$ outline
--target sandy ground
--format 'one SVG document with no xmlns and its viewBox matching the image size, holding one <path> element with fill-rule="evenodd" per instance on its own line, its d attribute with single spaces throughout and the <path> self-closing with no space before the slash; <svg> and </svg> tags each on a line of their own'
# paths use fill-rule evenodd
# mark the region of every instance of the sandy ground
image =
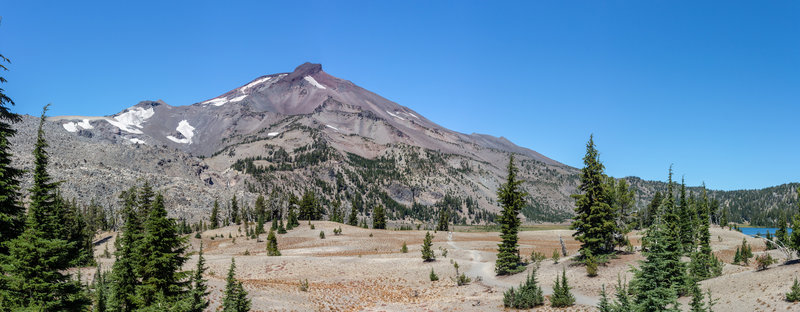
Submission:
<svg viewBox="0 0 800 312">
<path fill-rule="evenodd" d="M 252 300 L 254 311 L 486 311 L 503 310 L 502 295 L 507 288 L 518 286 L 533 269 L 511 276 L 496 277 L 493 271 L 499 232 L 473 232 L 435 233 L 433 246 L 438 261 L 422 262 L 420 251 L 425 231 L 370 230 L 330 222 L 316 221 L 314 231 L 305 223 L 286 234 L 277 236 L 282 257 L 266 257 L 266 233 L 257 240 L 244 237 L 237 225 L 204 232 L 201 239 L 189 238 L 190 250 L 197 251 L 202 240 L 209 269 L 207 273 L 211 294 L 211 311 L 218 310 L 231 257 L 236 259 L 238 279 L 242 280 Z M 599 276 L 592 278 L 586 276 L 585 267 L 573 263 L 571 256 L 561 259 L 557 264 L 549 259 L 554 249 L 560 249 L 559 236 L 565 240 L 569 255 L 574 255 L 580 244 L 573 240 L 569 229 L 520 232 L 520 253 L 527 259 L 534 249 L 549 257 L 540 266 L 536 276 L 547 297 L 551 293 L 555 278 L 565 270 L 577 302 L 574 307 L 564 309 L 540 308 L 535 311 L 594 311 L 603 284 L 612 296 L 618 278 L 631 280 L 630 268 L 643 259 L 640 253 L 621 254 L 599 269 Z M 783 264 L 784 255 L 776 251 L 770 251 L 780 261 L 765 271 L 756 272 L 753 263 L 748 267 L 727 264 L 722 276 L 702 282 L 703 290 L 710 288 L 717 303 L 714 311 L 800 311 L 800 304 L 787 303 L 783 299 L 794 277 L 800 276 L 800 264 Z M 726 262 L 730 262 L 736 248 L 746 236 L 737 232 L 712 228 L 712 243 L 715 254 Z M 114 260 L 102 258 L 105 248 L 114 253 L 114 233 L 103 233 L 97 237 L 108 239 L 96 246 L 96 253 L 105 269 L 110 268 Z M 458 262 L 461 270 L 474 280 L 468 285 L 458 287 L 452 279 L 456 276 L 452 261 Z M 747 237 L 756 255 L 763 252 L 764 244 L 759 240 Z M 190 257 L 184 269 L 194 269 L 197 255 Z M 428 277 L 432 268 L 439 277 L 439 281 L 431 282 Z M 94 268 L 84 268 L 83 278 L 91 278 Z M 308 291 L 299 290 L 300 281 L 308 279 Z M 640 238 L 636 232 L 629 236 L 636 246 Z M 333 235 L 333 228 L 342 227 L 343 235 Z M 403 242 L 407 243 L 409 253 L 400 253 Z M 690 298 L 681 298 L 686 310 Z M 326 239 L 319 239 L 319 231 L 325 231 Z M 441 255 L 446 248 L 447 258 Z"/>
</svg>

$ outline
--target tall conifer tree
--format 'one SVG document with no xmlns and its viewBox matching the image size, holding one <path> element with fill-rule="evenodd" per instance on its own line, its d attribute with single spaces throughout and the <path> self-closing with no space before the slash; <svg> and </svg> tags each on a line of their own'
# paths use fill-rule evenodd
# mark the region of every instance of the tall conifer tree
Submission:
<svg viewBox="0 0 800 312">
<path fill-rule="evenodd" d="M 12 113 L 7 105 L 14 105 L 14 103 L 5 93 L 4 89 L 0 87 L 0 255 L 7 253 L 7 247 L 3 244 L 20 235 L 24 229 L 25 218 L 24 215 L 24 208 L 21 204 L 20 185 L 20 179 L 23 171 L 12 166 L 12 159 L 10 139 L 16 132 L 11 126 L 12 123 L 20 122 L 21 118 L 18 114 Z M 0 70 L 5 71 L 8 70 L 3 63 L 10 61 L 0 54 Z M 0 83 L 5 83 L 6 79 L 0 75 Z"/>
<path fill-rule="evenodd" d="M 495 272 L 499 275 L 505 275 L 519 272 L 521 267 L 521 260 L 519 255 L 518 236 L 519 227 L 521 223 L 518 215 L 525 204 L 524 197 L 528 195 L 520 188 L 522 181 L 517 179 L 517 169 L 514 164 L 514 158 L 512 153 L 507 167 L 508 173 L 506 182 L 500 186 L 497 192 L 498 200 L 502 207 L 501 215 L 497 218 L 501 225 L 501 242 L 498 246 L 498 252 L 495 267 Z"/>
<path fill-rule="evenodd" d="M 209 300 L 206 298 L 209 293 L 206 279 L 204 279 L 203 275 L 207 269 L 205 265 L 205 260 L 203 254 L 203 247 L 202 242 L 198 253 L 198 262 L 192 276 L 192 286 L 190 298 L 189 311 L 192 312 L 203 312 L 209 305 Z"/>
<path fill-rule="evenodd" d="M 217 199 L 215 199 L 212 210 L 210 218 L 210 225 L 212 229 L 215 229 L 219 227 L 219 203 Z"/>
<path fill-rule="evenodd" d="M 246 297 L 247 293 L 244 289 L 241 282 L 235 279 L 235 261 L 232 257 L 231 263 L 226 282 L 226 286 L 222 303 L 223 312 L 242 312 L 249 311 L 251 307 L 251 301 Z"/>
<path fill-rule="evenodd" d="M 44 137 L 43 127 L 48 106 L 43 109 L 38 129 L 34 152 L 33 186 L 30 190 L 30 204 L 23 233 L 7 243 L 8 256 L 3 256 L 2 266 L 5 273 L 2 282 L 4 288 L 2 302 L 13 308 L 49 311 L 76 311 L 83 310 L 91 303 L 79 282 L 63 272 L 70 267 L 77 255 L 72 252 L 76 243 L 65 240 L 60 237 L 63 232 L 64 217 L 63 208 L 57 200 L 57 183 L 53 182 L 47 171 L 49 159 L 46 149 L 48 145 Z"/>
<path fill-rule="evenodd" d="M 186 259 L 183 254 L 185 250 L 185 240 L 179 233 L 174 220 L 167 217 L 167 212 L 164 206 L 163 195 L 159 194 L 155 198 L 149 215 L 145 225 L 145 233 L 140 245 L 140 253 L 143 257 L 143 266 L 140 270 L 140 277 L 142 282 L 137 292 L 145 305 L 149 305 L 160 295 L 168 299 L 182 294 L 185 290 L 187 285 L 183 281 L 187 273 L 180 271 Z"/>
<path fill-rule="evenodd" d="M 597 149 L 593 141 L 593 136 L 591 136 L 586 146 L 586 154 L 584 158 L 584 167 L 581 174 L 581 182 L 579 189 L 582 194 L 573 194 L 576 199 L 575 218 L 571 226 L 576 231 L 573 235 L 577 241 L 582 243 L 580 250 L 582 255 L 595 255 L 607 253 L 613 250 L 614 241 L 613 236 L 616 229 L 613 210 L 609 203 L 608 195 L 604 187 L 605 178 L 603 165 L 600 161 Z"/>
</svg>

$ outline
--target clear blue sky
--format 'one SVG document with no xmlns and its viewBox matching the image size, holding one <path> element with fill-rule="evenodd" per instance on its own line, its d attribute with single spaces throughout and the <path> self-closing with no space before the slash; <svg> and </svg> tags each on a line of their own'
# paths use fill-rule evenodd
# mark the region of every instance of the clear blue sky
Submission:
<svg viewBox="0 0 800 312">
<path fill-rule="evenodd" d="M 476 132 L 502 136 L 566 164 L 580 167 L 587 137 L 593 132 L 608 173 L 618 177 L 633 175 L 664 181 L 670 163 L 692 186 L 704 182 L 713 189 L 758 188 L 800 180 L 800 2 L 794 1 L 538 1 L 511 2 L 483 1 L 419 2 L 351 1 L 126 1 L 4 1 L 0 3 L 0 52 L 12 60 L 4 89 L 17 103 L 15 111 L 35 115 L 45 103 L 53 103 L 52 114 L 109 115 L 147 99 L 162 99 L 172 105 L 185 105 L 215 97 L 260 75 L 290 71 L 305 61 L 322 63 L 328 73 L 352 81 L 391 100 L 411 108 L 443 126 L 466 133 Z"/>
</svg>

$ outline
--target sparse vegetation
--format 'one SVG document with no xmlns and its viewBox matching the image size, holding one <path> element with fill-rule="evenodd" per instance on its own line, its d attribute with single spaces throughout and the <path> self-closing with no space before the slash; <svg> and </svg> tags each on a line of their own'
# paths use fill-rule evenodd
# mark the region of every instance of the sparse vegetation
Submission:
<svg viewBox="0 0 800 312">
<path fill-rule="evenodd" d="M 421 251 L 422 255 L 422 259 L 426 262 L 433 261 L 435 260 L 435 256 L 433 251 L 431 247 L 432 247 L 432 237 L 430 233 L 431 232 L 426 232 L 426 235 L 424 240 L 423 243 Z"/>
<path fill-rule="evenodd" d="M 525 281 L 516 289 L 513 287 L 504 292 L 503 303 L 505 308 L 526 309 L 531 309 L 544 304 L 544 297 L 541 289 L 536 280 L 536 269 L 529 273 Z"/>
<path fill-rule="evenodd" d="M 430 281 L 438 281 L 439 279 L 439 278 L 435 273 L 432 267 L 429 277 Z"/>
<path fill-rule="evenodd" d="M 565 269 L 562 269 L 562 274 L 560 280 L 557 276 L 553 290 L 553 294 L 550 301 L 552 307 L 565 307 L 574 305 L 575 299 L 571 292 L 571 288 L 568 284 L 567 277 L 566 279 Z"/>
</svg>

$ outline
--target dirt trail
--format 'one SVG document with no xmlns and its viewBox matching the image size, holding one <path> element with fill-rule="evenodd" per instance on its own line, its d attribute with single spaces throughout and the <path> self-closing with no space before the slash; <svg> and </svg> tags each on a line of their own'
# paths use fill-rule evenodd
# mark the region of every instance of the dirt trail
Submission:
<svg viewBox="0 0 800 312">
<path fill-rule="evenodd" d="M 494 263 L 484 260 L 484 253 L 489 253 L 471 249 L 465 249 L 456 244 L 452 239 L 452 232 L 448 232 L 448 245 L 455 250 L 465 252 L 469 254 L 469 258 L 460 260 L 470 264 L 469 270 L 466 273 L 467 276 L 474 277 L 481 277 L 480 283 L 492 287 L 504 288 L 517 287 L 518 285 L 498 278 L 494 271 Z M 573 288 L 572 293 L 576 300 L 576 304 L 594 306 L 598 304 L 600 298 L 585 295 L 578 293 Z M 540 285 L 544 295 L 550 295 L 554 292 L 551 287 L 544 286 Z"/>
</svg>

